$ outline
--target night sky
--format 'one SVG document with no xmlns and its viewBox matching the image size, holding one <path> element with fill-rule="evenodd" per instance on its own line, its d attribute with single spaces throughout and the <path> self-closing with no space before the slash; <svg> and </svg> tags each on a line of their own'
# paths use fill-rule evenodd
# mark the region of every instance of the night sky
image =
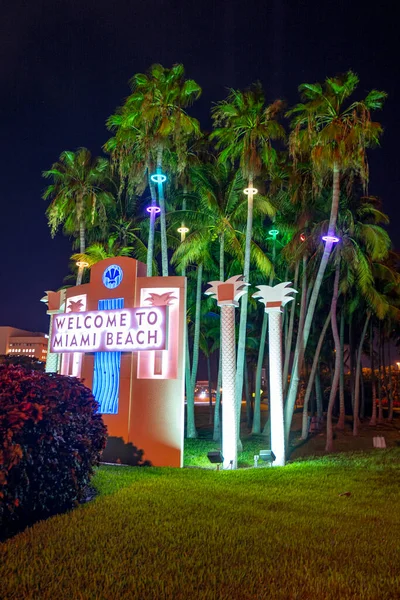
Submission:
<svg viewBox="0 0 400 600">
<path fill-rule="evenodd" d="M 206 129 L 210 127 L 210 103 L 225 98 L 227 86 L 241 88 L 258 79 L 262 81 L 269 102 L 280 96 L 291 105 L 298 100 L 297 87 L 300 83 L 320 81 L 351 68 L 360 76 L 359 99 L 372 87 L 388 91 L 389 97 L 383 112 L 376 115 L 385 128 L 381 149 L 371 152 L 370 193 L 380 196 L 392 221 L 391 234 L 396 246 L 400 245 L 399 229 L 396 224 L 399 183 L 398 158 L 400 85 L 398 64 L 400 58 L 397 25 L 391 0 L 382 0 L 378 3 L 344 0 L 200 0 L 196 2 L 179 0 L 15 0 L 2 4 L 0 27 L 1 201 L 0 227 L 2 256 L 1 267 L 0 324 L 45 331 L 47 327 L 46 307 L 39 301 L 45 291 L 60 288 L 67 271 L 72 242 L 59 233 L 52 241 L 45 217 L 46 203 L 41 198 L 45 184 L 40 172 L 49 168 L 63 150 L 86 146 L 96 155 L 109 136 L 104 122 L 129 92 L 127 81 L 134 73 L 146 71 L 152 63 L 159 62 L 169 68 L 175 62 L 183 62 L 188 77 L 196 80 L 203 87 L 203 95 L 191 110 Z"/>
</svg>

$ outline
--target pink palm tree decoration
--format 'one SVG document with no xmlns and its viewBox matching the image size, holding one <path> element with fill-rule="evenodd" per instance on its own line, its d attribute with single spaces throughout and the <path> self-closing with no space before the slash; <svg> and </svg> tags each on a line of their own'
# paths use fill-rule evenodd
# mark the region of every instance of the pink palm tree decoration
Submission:
<svg viewBox="0 0 400 600">
<path fill-rule="evenodd" d="M 256 286 L 259 291 L 252 295 L 265 305 L 265 310 L 269 315 L 269 356 L 270 402 L 271 442 L 271 449 L 276 458 L 273 464 L 276 466 L 285 466 L 285 447 L 284 424 L 283 401 L 282 358 L 282 327 L 281 316 L 283 307 L 290 301 L 294 299 L 293 294 L 297 293 L 296 289 L 289 287 L 292 282 L 284 282 L 274 286 L 262 285 Z"/>
<path fill-rule="evenodd" d="M 235 326 L 235 309 L 241 296 L 247 293 L 247 288 L 249 284 L 244 282 L 242 275 L 230 277 L 226 282 L 218 281 L 209 282 L 210 288 L 204 293 L 216 298 L 218 304 L 221 308 L 222 356 L 222 387 L 223 391 L 222 416 L 222 453 L 224 458 L 223 467 L 237 469 L 237 459 L 238 431 L 236 423 L 235 381 L 236 365 Z"/>
</svg>

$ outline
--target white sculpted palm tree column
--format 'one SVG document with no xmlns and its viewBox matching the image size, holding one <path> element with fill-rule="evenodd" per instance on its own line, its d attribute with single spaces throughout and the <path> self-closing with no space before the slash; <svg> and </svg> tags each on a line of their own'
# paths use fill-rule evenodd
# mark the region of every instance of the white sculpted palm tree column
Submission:
<svg viewBox="0 0 400 600">
<path fill-rule="evenodd" d="M 259 291 L 252 295 L 254 298 L 258 298 L 260 302 L 265 303 L 265 310 L 268 314 L 269 326 L 269 367 L 270 389 L 270 412 L 271 434 L 271 449 L 276 458 L 273 464 L 276 466 L 285 466 L 285 433 L 284 428 L 282 362 L 282 308 L 285 304 L 294 299 L 290 294 L 298 292 L 294 288 L 290 288 L 291 282 L 284 282 L 274 286 L 262 285 L 256 286 Z"/>
<path fill-rule="evenodd" d="M 217 300 L 218 305 L 221 309 L 221 333 L 222 355 L 222 388 L 223 392 L 222 413 L 222 453 L 224 458 L 223 467 L 237 469 L 237 456 L 238 434 L 236 423 L 235 378 L 236 370 L 235 318 L 235 307 L 239 306 L 238 301 L 240 297 L 246 293 L 248 284 L 243 281 L 243 275 L 230 277 L 226 282 L 218 281 L 209 282 L 211 287 L 204 293 L 208 295 L 213 295 Z"/>
</svg>

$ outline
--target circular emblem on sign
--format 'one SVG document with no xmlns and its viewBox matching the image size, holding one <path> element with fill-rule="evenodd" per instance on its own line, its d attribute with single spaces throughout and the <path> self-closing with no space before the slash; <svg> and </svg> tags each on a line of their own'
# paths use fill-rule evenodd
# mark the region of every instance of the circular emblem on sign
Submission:
<svg viewBox="0 0 400 600">
<path fill-rule="evenodd" d="M 107 267 L 103 274 L 102 280 L 105 287 L 109 289 L 113 289 L 120 285 L 123 278 L 123 272 L 120 266 L 116 265 L 111 265 Z"/>
</svg>

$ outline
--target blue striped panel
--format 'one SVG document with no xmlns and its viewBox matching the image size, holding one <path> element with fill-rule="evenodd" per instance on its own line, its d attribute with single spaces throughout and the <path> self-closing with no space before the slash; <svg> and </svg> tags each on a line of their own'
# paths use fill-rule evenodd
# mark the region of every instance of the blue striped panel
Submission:
<svg viewBox="0 0 400 600">
<path fill-rule="evenodd" d="M 118 408 L 119 391 L 120 379 L 121 352 L 95 352 L 93 383 L 93 394 L 99 404 L 99 412 L 103 414 L 118 414 Z M 111 299 L 99 300 L 98 305 L 98 310 L 106 310 L 119 309 L 123 308 L 124 302 L 124 298 L 113 298 Z"/>
</svg>

